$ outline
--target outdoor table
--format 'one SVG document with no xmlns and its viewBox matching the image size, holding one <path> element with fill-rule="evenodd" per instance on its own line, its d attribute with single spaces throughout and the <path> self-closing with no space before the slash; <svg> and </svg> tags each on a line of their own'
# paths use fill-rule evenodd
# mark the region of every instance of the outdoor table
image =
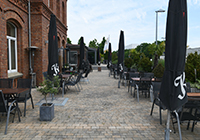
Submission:
<svg viewBox="0 0 200 140">
<path fill-rule="evenodd" d="M 62 78 L 62 98 L 64 95 L 65 82 L 69 80 L 70 79 L 72 75 L 70 74 L 61 74 Z"/>
<path fill-rule="evenodd" d="M 189 100 L 194 100 L 195 97 L 195 100 L 199 100 L 200 102 L 200 93 L 195 93 L 189 92 L 187 93 L 188 99 Z"/>
<path fill-rule="evenodd" d="M 159 80 L 155 78 L 149 78 L 145 77 L 147 78 L 143 77 L 141 80 L 142 81 L 150 81 L 151 79 L 152 82 L 156 81 L 160 81 L 160 78 Z M 132 81 L 140 81 L 140 77 L 135 77 L 130 79 L 134 80 Z"/>
<path fill-rule="evenodd" d="M 30 89 L 28 88 L 0 88 L 0 90 L 2 90 L 4 95 L 17 95 Z"/>
<path fill-rule="evenodd" d="M 31 89 L 27 88 L 0 88 L 0 91 L 1 89 L 6 99 L 7 100 L 12 99 L 10 100 L 14 99 L 13 100 L 17 98 L 20 93 L 26 92 Z M 7 105 L 8 107 L 8 103 L 7 101 Z"/>
</svg>

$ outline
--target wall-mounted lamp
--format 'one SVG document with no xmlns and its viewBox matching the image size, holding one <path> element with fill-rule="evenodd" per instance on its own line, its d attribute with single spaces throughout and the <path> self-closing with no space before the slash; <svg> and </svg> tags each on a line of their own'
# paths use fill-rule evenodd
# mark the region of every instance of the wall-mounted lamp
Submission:
<svg viewBox="0 0 200 140">
<path fill-rule="evenodd" d="M 48 40 L 45 40 L 45 45 L 48 44 Z"/>
<path fill-rule="evenodd" d="M 34 46 L 32 46 L 28 48 L 32 53 L 32 56 L 34 56 L 34 53 L 37 48 L 38 50 L 38 47 Z"/>
</svg>

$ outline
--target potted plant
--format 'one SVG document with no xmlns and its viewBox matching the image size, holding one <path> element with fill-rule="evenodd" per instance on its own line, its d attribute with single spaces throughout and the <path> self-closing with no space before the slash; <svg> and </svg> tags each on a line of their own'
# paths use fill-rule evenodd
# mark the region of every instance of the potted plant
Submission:
<svg viewBox="0 0 200 140">
<path fill-rule="evenodd" d="M 190 84 L 191 88 L 191 92 L 200 92 L 200 80 L 197 79 L 195 83 L 192 83 Z"/>
<path fill-rule="evenodd" d="M 43 96 L 44 94 L 45 103 L 43 103 L 40 107 L 40 120 L 43 121 L 51 121 L 54 117 L 54 104 L 52 103 L 47 103 L 47 95 L 50 94 L 56 94 L 58 93 L 60 81 L 59 76 L 55 76 L 53 79 L 53 80 L 48 79 L 50 78 L 45 79 L 39 88 L 36 89 L 42 93 Z"/>
</svg>

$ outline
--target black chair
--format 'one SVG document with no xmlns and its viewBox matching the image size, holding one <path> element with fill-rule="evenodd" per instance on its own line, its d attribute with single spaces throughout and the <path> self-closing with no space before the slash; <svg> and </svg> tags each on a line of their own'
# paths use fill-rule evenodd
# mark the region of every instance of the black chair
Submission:
<svg viewBox="0 0 200 140">
<path fill-rule="evenodd" d="M 161 82 L 152 82 L 153 91 L 154 99 L 152 105 L 152 107 L 150 115 L 152 116 L 153 111 L 155 103 L 158 107 L 159 106 L 160 121 L 160 124 L 162 124 L 162 111 L 160 110 L 165 110 L 166 108 L 165 107 L 160 100 L 158 96 L 158 95 L 160 91 Z"/>
<path fill-rule="evenodd" d="M 13 88 L 13 79 L 0 79 L 0 88 Z"/>
<path fill-rule="evenodd" d="M 80 88 L 79 88 L 79 85 L 78 85 L 82 76 L 82 72 L 79 72 L 75 79 L 73 80 L 73 78 L 65 83 L 65 86 L 75 86 L 76 89 L 76 91 L 79 91 L 80 92 Z M 78 87 L 76 88 L 76 86 Z M 78 88 L 78 90 L 77 89 Z M 78 93 L 78 92 L 77 93 Z"/>
<path fill-rule="evenodd" d="M 135 96 L 135 92 L 137 92 L 137 99 L 139 103 L 139 94 L 141 90 L 143 94 L 143 92 L 145 92 L 145 96 L 147 96 L 147 93 L 150 93 L 151 82 L 151 78 L 144 77 L 140 77 L 140 81 L 136 83 L 135 84 L 134 96 L 133 94 L 134 98 Z"/>
<path fill-rule="evenodd" d="M 131 96 L 132 94 L 132 87 L 135 87 L 135 83 L 137 83 L 130 78 L 134 78 L 137 77 L 135 78 L 139 77 L 139 73 L 133 72 L 128 72 L 127 77 L 128 77 L 127 81 L 128 79 L 128 91 L 129 93 L 131 87 Z"/>
<path fill-rule="evenodd" d="M 195 124 L 199 121 L 200 121 L 200 119 L 198 115 L 198 114 L 200 107 L 200 103 L 198 98 L 189 98 L 188 96 L 188 102 L 184 105 L 180 109 L 178 113 L 180 122 L 181 124 L 183 123 L 187 123 L 187 131 L 189 128 L 191 120 L 192 122 L 193 120 L 193 123 L 191 131 L 193 132 Z M 174 113 L 171 113 L 172 117 L 172 121 L 174 130 L 174 132 L 176 132 L 175 130 L 174 123 L 177 123 L 177 121 L 174 121 L 173 118 L 176 118 Z M 186 90 L 187 92 L 191 92 L 191 89 L 190 84 L 188 81 L 186 84 Z"/>
<path fill-rule="evenodd" d="M 43 72 L 43 75 L 45 79 L 46 81 L 48 77 L 47 75 L 47 72 Z"/>
<path fill-rule="evenodd" d="M 88 68 L 85 73 L 85 75 L 81 77 L 81 81 L 86 82 L 90 83 L 89 82 L 88 75 L 90 72 L 91 71 L 90 68 Z"/>
<path fill-rule="evenodd" d="M 7 102 L 5 99 L 2 91 L 0 89 L 0 113 L 5 113 L 7 115 L 6 126 L 5 130 L 5 134 L 7 134 L 7 128 L 9 121 L 10 114 L 13 114 L 13 118 L 12 122 L 14 122 L 14 120 L 16 111 L 17 109 L 18 113 L 19 122 L 21 121 L 20 118 L 19 110 L 18 108 L 18 104 L 16 100 L 12 101 L 8 107 Z M 14 114 L 13 112 L 14 110 Z"/>
<path fill-rule="evenodd" d="M 30 89 L 26 92 L 24 92 L 20 93 L 16 100 L 19 102 L 17 103 L 24 103 L 24 116 L 26 116 L 26 112 L 27 100 L 31 99 L 32 107 L 34 110 L 34 105 L 31 93 L 32 83 L 32 79 L 18 79 L 17 82 L 17 88 L 28 88 Z"/>
</svg>

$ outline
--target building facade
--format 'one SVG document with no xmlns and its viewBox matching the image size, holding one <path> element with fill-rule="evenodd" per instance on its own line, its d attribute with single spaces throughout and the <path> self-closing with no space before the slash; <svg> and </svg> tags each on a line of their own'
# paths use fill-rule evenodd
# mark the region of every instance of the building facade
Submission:
<svg viewBox="0 0 200 140">
<path fill-rule="evenodd" d="M 0 33 L 1 31 L 0 40 L 0 78 L 11 78 L 15 79 L 22 78 L 31 78 L 30 71 L 32 67 L 32 71 L 36 76 L 36 81 L 37 85 L 42 82 L 43 78 L 42 72 L 47 71 L 48 61 L 48 37 L 50 17 L 51 14 L 55 14 L 57 18 L 56 22 L 57 26 L 58 40 L 58 48 L 65 48 L 67 41 L 67 0 L 30 0 L 30 12 L 31 18 L 30 22 L 31 32 L 31 45 L 34 49 L 29 49 L 29 9 L 28 11 L 29 6 L 28 4 L 29 0 L 0 0 Z"/>
</svg>

